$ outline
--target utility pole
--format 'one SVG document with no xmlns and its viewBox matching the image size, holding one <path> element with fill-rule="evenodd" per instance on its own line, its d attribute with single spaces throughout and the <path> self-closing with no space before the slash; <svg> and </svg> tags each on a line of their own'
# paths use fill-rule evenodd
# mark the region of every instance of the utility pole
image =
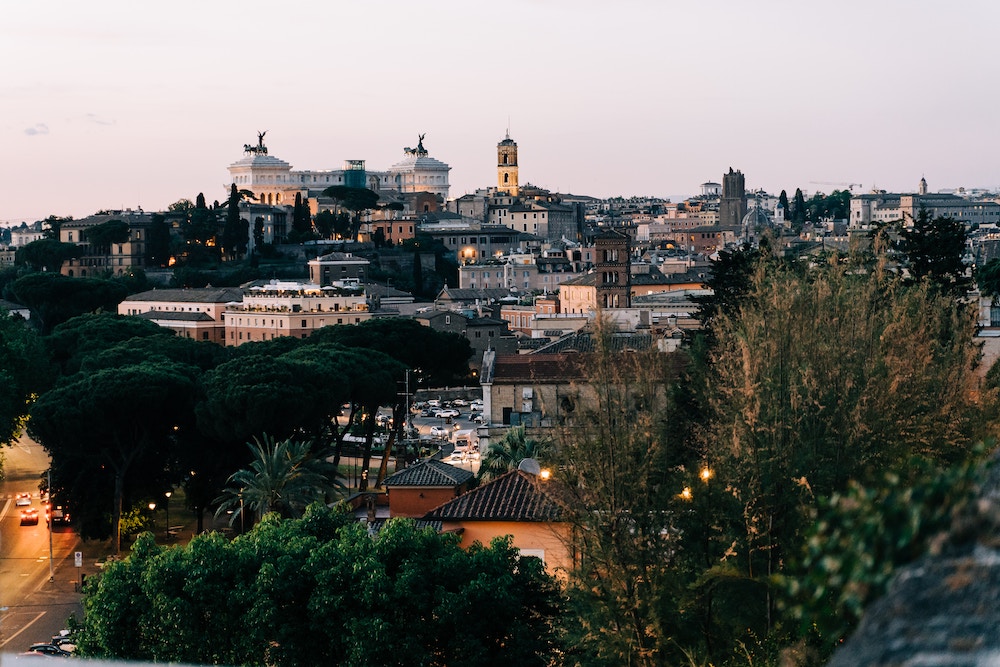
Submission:
<svg viewBox="0 0 1000 667">
<path fill-rule="evenodd" d="M 52 509 L 52 505 L 51 468 L 47 469 L 47 480 L 48 496 L 49 510 L 47 523 L 48 527 L 49 547 L 49 555 L 50 583 L 54 582 L 53 547 L 52 524 L 54 519 L 54 515 Z"/>
</svg>

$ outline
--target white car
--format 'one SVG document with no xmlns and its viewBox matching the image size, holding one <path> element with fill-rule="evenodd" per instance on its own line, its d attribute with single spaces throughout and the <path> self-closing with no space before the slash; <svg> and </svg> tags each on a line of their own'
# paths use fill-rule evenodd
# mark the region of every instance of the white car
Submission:
<svg viewBox="0 0 1000 667">
<path fill-rule="evenodd" d="M 455 418 L 461 414 L 458 410 L 450 408 L 436 410 L 432 415 L 437 418 Z"/>
<path fill-rule="evenodd" d="M 445 427 L 439 426 L 433 426 L 430 430 L 430 435 L 435 438 L 447 438 L 449 435 L 449 431 Z"/>
<path fill-rule="evenodd" d="M 451 403 L 454 406 L 466 406 L 469 404 L 466 400 L 459 398 L 452 400 Z"/>
<path fill-rule="evenodd" d="M 23 493 L 18 493 L 16 497 L 15 504 L 17 506 L 30 506 L 32 501 L 31 493 L 25 492 Z"/>
</svg>

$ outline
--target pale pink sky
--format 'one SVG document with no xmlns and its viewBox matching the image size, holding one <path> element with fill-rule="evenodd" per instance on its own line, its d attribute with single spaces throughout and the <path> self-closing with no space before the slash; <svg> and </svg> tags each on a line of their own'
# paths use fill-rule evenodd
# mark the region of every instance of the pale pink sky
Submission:
<svg viewBox="0 0 1000 667">
<path fill-rule="evenodd" d="M 1000 60 L 995 47 L 1000 4 L 994 0 L 674 1 L 511 0 L 491 4 L 474 0 L 329 2 L 324 0 L 181 0 L 154 4 L 130 0 L 7 2 L 0 28 L 0 142 L 0 222 L 32 221 L 53 214 L 80 218 L 105 208 L 159 209 L 202 192 L 209 201 L 224 198 L 229 166 L 264 129 L 269 152 L 299 169 L 337 169 L 348 159 L 365 159 L 370 170 L 387 169 L 423 132 L 429 154 L 451 165 L 452 196 L 495 184 L 495 147 L 508 125 L 519 146 L 521 179 L 554 190 L 597 196 L 688 195 L 733 167 L 743 171 L 749 188 L 832 191 L 836 182 L 912 192 L 923 175 L 932 189 L 1000 186 L 996 155 L 1000 154 Z"/>
</svg>

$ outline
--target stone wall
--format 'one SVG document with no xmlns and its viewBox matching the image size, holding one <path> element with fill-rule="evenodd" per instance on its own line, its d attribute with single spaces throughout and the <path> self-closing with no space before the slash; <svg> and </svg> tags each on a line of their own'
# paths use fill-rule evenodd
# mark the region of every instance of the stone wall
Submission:
<svg viewBox="0 0 1000 667">
<path fill-rule="evenodd" d="M 902 569 L 895 577 L 886 595 L 868 608 L 856 632 L 833 656 L 828 667 L 926 667 L 933 666 L 1000 667 L 1000 456 L 994 454 L 992 464 L 985 472 L 984 480 L 974 512 L 957 520 L 937 551 Z"/>
</svg>

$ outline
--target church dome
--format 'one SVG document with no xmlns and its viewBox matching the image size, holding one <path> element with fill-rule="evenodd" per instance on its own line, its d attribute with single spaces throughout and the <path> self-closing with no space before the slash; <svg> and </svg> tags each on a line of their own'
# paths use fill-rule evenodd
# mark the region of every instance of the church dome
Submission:
<svg viewBox="0 0 1000 667">
<path fill-rule="evenodd" d="M 745 228 L 752 228 L 767 227 L 772 225 L 771 218 L 764 209 L 758 206 L 753 206 L 748 211 L 741 221 L 741 225 Z"/>
</svg>

